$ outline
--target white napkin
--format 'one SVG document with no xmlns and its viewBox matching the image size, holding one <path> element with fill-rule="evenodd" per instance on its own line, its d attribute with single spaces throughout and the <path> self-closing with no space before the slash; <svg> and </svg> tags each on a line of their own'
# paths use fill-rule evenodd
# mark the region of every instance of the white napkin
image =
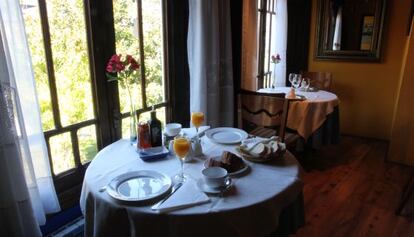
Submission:
<svg viewBox="0 0 414 237">
<path fill-rule="evenodd" d="M 175 210 L 189 207 L 205 203 L 210 201 L 209 197 L 198 189 L 194 180 L 188 178 L 183 184 L 184 185 L 180 188 L 171 196 L 163 203 L 156 208 L 159 212 L 166 212 Z"/>
<path fill-rule="evenodd" d="M 196 134 L 196 128 L 194 127 L 190 127 L 192 128 L 185 128 L 181 130 L 190 138 L 193 138 Z M 210 129 L 210 126 L 200 126 L 198 130 L 199 135 L 200 134 L 207 130 L 208 129 Z"/>
<path fill-rule="evenodd" d="M 277 137 L 273 137 L 275 138 L 268 140 L 270 139 L 259 137 L 255 137 L 253 138 L 249 138 L 242 141 L 242 144 L 243 148 L 249 150 L 252 146 L 256 145 L 256 143 L 264 141 L 268 141 L 266 143 L 270 141 L 270 140 L 277 141 Z"/>
<path fill-rule="evenodd" d="M 295 99 L 296 97 L 295 91 L 292 87 L 286 96 L 286 98 L 291 99 Z"/>
</svg>

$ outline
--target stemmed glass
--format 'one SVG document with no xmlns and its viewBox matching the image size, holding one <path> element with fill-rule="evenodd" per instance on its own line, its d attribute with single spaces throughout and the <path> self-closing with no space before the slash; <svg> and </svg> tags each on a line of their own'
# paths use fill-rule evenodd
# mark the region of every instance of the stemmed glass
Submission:
<svg viewBox="0 0 414 237">
<path fill-rule="evenodd" d="M 296 74 L 292 73 L 291 73 L 289 75 L 289 83 L 290 81 L 292 88 L 293 86 L 293 82 L 296 76 Z"/>
<path fill-rule="evenodd" d="M 298 78 L 296 74 L 295 77 L 293 79 L 292 84 L 293 88 L 297 89 L 300 85 L 300 80 L 299 82 Z"/>
<path fill-rule="evenodd" d="M 302 79 L 302 75 L 300 74 L 295 74 L 295 76 L 293 80 L 292 84 L 295 89 L 298 89 L 300 87 Z"/>
<path fill-rule="evenodd" d="M 305 91 L 307 92 L 310 86 L 310 79 L 308 78 L 303 78 L 301 83 L 301 87 L 304 88 Z"/>
<path fill-rule="evenodd" d="M 204 121 L 204 113 L 202 112 L 192 112 L 191 117 L 191 121 L 194 126 L 196 129 L 196 134 L 198 138 L 198 130 L 201 125 Z"/>
<path fill-rule="evenodd" d="M 174 143 L 173 145 L 174 151 L 181 164 L 181 172 L 175 176 L 175 180 L 178 182 L 184 182 L 186 179 L 184 172 L 184 162 L 189 152 L 191 144 L 189 139 L 187 137 L 180 135 L 179 135 L 174 138 Z"/>
</svg>

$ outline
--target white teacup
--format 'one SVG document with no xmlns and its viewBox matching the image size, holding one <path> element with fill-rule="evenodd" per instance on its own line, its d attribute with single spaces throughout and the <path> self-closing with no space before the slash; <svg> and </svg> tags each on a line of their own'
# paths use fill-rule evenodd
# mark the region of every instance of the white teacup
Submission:
<svg viewBox="0 0 414 237">
<path fill-rule="evenodd" d="M 168 136 L 175 136 L 179 134 L 182 128 L 182 125 L 178 123 L 167 123 L 165 127 L 165 131 Z"/>
<path fill-rule="evenodd" d="M 218 167 L 210 167 L 202 170 L 203 177 L 206 184 L 207 185 L 213 188 L 217 188 L 225 186 L 228 179 L 228 173 L 224 168 Z"/>
</svg>

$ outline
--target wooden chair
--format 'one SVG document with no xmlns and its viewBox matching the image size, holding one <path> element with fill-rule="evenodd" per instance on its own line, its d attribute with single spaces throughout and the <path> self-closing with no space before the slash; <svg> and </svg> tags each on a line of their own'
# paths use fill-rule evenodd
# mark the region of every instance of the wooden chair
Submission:
<svg viewBox="0 0 414 237">
<path fill-rule="evenodd" d="M 332 73 L 328 72 L 301 72 L 302 76 L 302 78 L 310 78 L 311 86 L 321 90 L 331 91 L 332 82 L 333 78 L 332 77 Z"/>
<path fill-rule="evenodd" d="M 275 135 L 279 136 L 282 142 L 285 142 L 285 134 L 288 110 L 289 103 L 287 99 L 285 99 L 285 93 L 280 93 L 276 94 L 255 92 L 251 91 L 241 90 L 238 95 L 238 126 L 248 132 L 249 134 L 262 137 L 270 137 Z"/>
</svg>

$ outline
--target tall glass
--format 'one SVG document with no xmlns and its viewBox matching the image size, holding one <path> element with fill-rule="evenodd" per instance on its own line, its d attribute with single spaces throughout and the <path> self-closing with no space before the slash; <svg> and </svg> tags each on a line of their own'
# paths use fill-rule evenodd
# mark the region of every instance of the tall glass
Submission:
<svg viewBox="0 0 414 237">
<path fill-rule="evenodd" d="M 179 135 L 180 136 L 175 137 L 174 139 L 174 143 L 173 145 L 174 151 L 181 164 L 181 173 L 177 174 L 175 177 L 175 179 L 179 182 L 184 182 L 186 178 L 185 179 L 184 168 L 184 162 L 189 152 L 191 144 L 189 139 L 187 137 Z"/>
<path fill-rule="evenodd" d="M 198 137 L 198 130 L 200 126 L 201 126 L 204 121 L 204 113 L 202 112 L 192 112 L 191 117 L 191 121 L 193 125 L 194 125 L 196 129 L 197 135 Z"/>
<path fill-rule="evenodd" d="M 291 87 L 293 87 L 293 81 L 296 76 L 296 74 L 292 73 L 290 73 L 289 76 L 289 82 L 291 83 Z"/>
</svg>

